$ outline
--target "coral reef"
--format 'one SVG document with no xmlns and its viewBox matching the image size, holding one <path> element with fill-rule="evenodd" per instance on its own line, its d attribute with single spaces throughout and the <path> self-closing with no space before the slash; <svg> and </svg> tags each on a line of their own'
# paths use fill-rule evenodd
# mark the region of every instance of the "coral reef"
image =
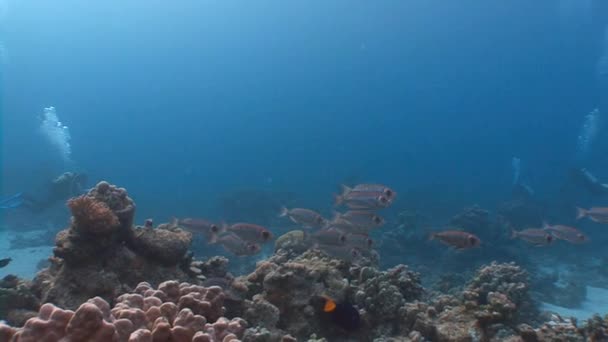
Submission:
<svg viewBox="0 0 608 342">
<path fill-rule="evenodd" d="M 244 320 L 237 318 L 230 320 L 223 317 L 223 294 L 221 289 L 217 287 L 207 288 L 200 286 L 172 281 L 167 281 L 159 285 L 158 289 L 154 289 L 147 283 L 142 283 L 137 286 L 134 293 L 124 294 L 119 297 L 114 308 L 110 309 L 110 304 L 100 297 L 95 297 L 80 305 L 76 311 L 64 310 L 52 304 L 46 304 L 41 307 L 37 316 L 28 320 L 21 329 L 0 325 L 0 340 L 20 342 L 51 341 L 137 341 L 194 341 L 198 342 L 237 341 L 243 334 L 247 325 Z"/>
<path fill-rule="evenodd" d="M 12 275 L 6 275 L 0 282 L 0 317 L 3 317 L 12 325 L 20 326 L 38 310 L 39 306 L 38 298 L 33 294 L 30 288 L 31 284 Z"/>
<path fill-rule="evenodd" d="M 161 224 L 157 228 L 132 226 L 135 209 L 135 204 L 124 188 L 118 188 L 105 182 L 101 182 L 85 195 L 68 201 L 73 217 L 70 227 L 58 233 L 50 267 L 41 271 L 34 280 L 34 289 L 40 298 L 42 303 L 51 302 L 63 308 L 74 309 L 89 298 L 99 296 L 111 302 L 121 293 L 128 292 L 142 280 L 157 284 L 168 279 L 196 282 L 197 278 L 190 270 L 191 254 L 187 253 L 191 240 L 190 233 Z"/>
<path fill-rule="evenodd" d="M 444 267 L 454 273 L 430 279 L 436 283 L 432 290 L 422 288 L 420 275 L 403 264 L 380 271 L 377 253 L 368 253 L 355 260 L 342 260 L 315 249 L 305 231 L 290 231 L 276 239 L 274 255 L 259 262 L 252 273 L 235 278 L 228 271 L 228 258 L 213 257 L 205 261 L 193 261 L 191 252 L 192 234 L 174 226 L 163 224 L 156 226 L 150 219 L 142 226 L 133 227 L 135 204 L 124 189 L 102 182 L 86 194 L 68 202 L 73 217 L 70 226 L 57 234 L 54 255 L 49 258 L 50 266 L 39 273 L 31 284 L 9 275 L 0 281 L 0 315 L 13 326 L 0 324 L 0 341 L 22 342 L 35 341 L 175 341 L 241 341 L 248 342 L 331 341 L 588 341 L 608 340 L 608 319 L 597 316 L 579 327 L 576 321 L 553 315 L 545 323 L 530 296 L 529 274 L 516 264 L 494 262 L 473 271 L 476 260 L 461 258 L 469 267 L 468 273 L 459 273 L 450 265 Z M 491 234 L 496 232 L 487 211 L 474 206 L 453 217 L 451 225 Z M 330 299 L 356 317 L 356 326 L 339 325 L 314 301 L 322 297 Z M 584 289 L 572 282 L 563 282 L 563 301 L 574 306 L 584 297 Z M 403 216 L 402 227 L 383 235 L 394 237 L 400 249 L 405 226 L 418 224 Z M 436 250 L 428 248 L 429 262 L 415 270 L 430 273 Z M 551 275 L 537 281 L 554 284 L 556 278 Z M 416 253 L 416 260 L 425 259 L 426 254 Z M 411 245 L 427 237 L 418 236 L 419 240 L 409 239 Z"/>
<path fill-rule="evenodd" d="M 355 273 L 356 277 L 353 284 L 357 289 L 354 295 L 354 302 L 361 307 L 365 309 L 365 315 L 371 326 L 375 327 L 375 335 L 389 335 L 398 329 L 395 325 L 396 321 L 394 318 L 398 316 L 399 309 L 408 302 L 422 297 L 423 291 L 418 274 L 408 270 L 407 266 L 403 265 L 399 265 L 386 271 L 380 271 L 372 267 L 363 267 Z"/>
</svg>

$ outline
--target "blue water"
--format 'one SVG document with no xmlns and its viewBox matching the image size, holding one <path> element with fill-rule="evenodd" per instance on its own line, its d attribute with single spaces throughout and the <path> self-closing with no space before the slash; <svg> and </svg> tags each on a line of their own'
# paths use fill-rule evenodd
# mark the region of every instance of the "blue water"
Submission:
<svg viewBox="0 0 608 342">
<path fill-rule="evenodd" d="M 173 216 L 199 216 L 222 219 L 218 206 L 224 196 L 243 190 L 287 193 L 297 205 L 330 213 L 331 195 L 342 182 L 382 182 L 399 191 L 429 187 L 436 198 L 459 198 L 452 204 L 454 212 L 474 203 L 490 208 L 510 196 L 512 181 L 511 157 L 522 159 L 530 184 L 541 198 L 554 199 L 570 167 L 587 166 L 600 178 L 608 179 L 608 165 L 603 157 L 608 150 L 608 140 L 602 126 L 584 159 L 577 157 L 577 141 L 585 116 L 595 108 L 608 112 L 608 82 L 597 66 L 604 50 L 604 31 L 608 22 L 608 5 L 602 1 L 420 1 L 236 2 L 214 1 L 5 1 L 0 33 L 9 58 L 2 66 L 2 195 L 8 195 L 34 187 L 67 170 L 86 170 L 92 183 L 104 179 L 127 189 L 138 205 L 138 222 L 152 216 L 159 223 Z M 62 122 L 71 129 L 72 163 L 66 166 L 37 131 L 44 107 L 54 106 Z"/>
</svg>

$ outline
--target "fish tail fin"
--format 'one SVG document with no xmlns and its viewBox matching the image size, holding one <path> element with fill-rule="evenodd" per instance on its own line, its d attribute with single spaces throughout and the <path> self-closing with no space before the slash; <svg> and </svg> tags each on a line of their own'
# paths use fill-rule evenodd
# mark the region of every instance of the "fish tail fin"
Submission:
<svg viewBox="0 0 608 342">
<path fill-rule="evenodd" d="M 576 219 L 578 220 L 585 217 L 587 214 L 587 210 L 579 207 L 576 207 L 577 213 Z"/>
<path fill-rule="evenodd" d="M 545 220 L 543 220 L 542 227 L 542 228 L 546 230 L 550 228 L 550 227 L 549 223 Z"/>
<path fill-rule="evenodd" d="M 431 241 L 436 239 L 437 237 L 437 233 L 432 233 L 434 232 L 430 233 L 429 233 L 428 237 L 428 241 Z"/>
<path fill-rule="evenodd" d="M 213 232 L 211 232 L 208 236 L 207 243 L 210 244 L 216 244 L 218 241 L 218 235 L 220 234 Z"/>
<path fill-rule="evenodd" d="M 515 229 L 511 228 L 510 229 L 510 239 L 514 239 L 518 237 L 518 233 Z"/>
<path fill-rule="evenodd" d="M 178 227 L 179 223 L 179 219 L 176 217 L 171 217 L 170 222 L 170 227 L 173 228 Z"/>
<path fill-rule="evenodd" d="M 288 215 L 289 211 L 285 206 L 282 206 L 280 210 L 279 217 L 284 217 Z"/>
<path fill-rule="evenodd" d="M 222 221 L 221 221 L 218 226 L 218 231 L 216 235 L 219 235 L 223 233 L 227 232 L 230 226 L 226 222 Z"/>
<path fill-rule="evenodd" d="M 340 185 L 341 191 L 341 195 L 343 196 L 352 191 L 352 188 L 349 187 L 343 184 Z"/>
<path fill-rule="evenodd" d="M 331 217 L 330 222 L 334 222 L 340 218 L 341 213 L 335 210 L 333 210 L 332 213 L 332 219 Z"/>
<path fill-rule="evenodd" d="M 334 194 L 334 206 L 340 206 L 344 201 L 344 197 L 342 195 Z"/>
</svg>

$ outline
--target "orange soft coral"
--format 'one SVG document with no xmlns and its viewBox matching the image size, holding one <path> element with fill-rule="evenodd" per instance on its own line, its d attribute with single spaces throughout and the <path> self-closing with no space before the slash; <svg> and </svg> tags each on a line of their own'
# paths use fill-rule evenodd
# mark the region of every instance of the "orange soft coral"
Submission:
<svg viewBox="0 0 608 342">
<path fill-rule="evenodd" d="M 112 232 L 118 227 L 120 223 L 117 217 L 105 203 L 88 196 L 84 195 L 69 200 L 67 204 L 72 213 L 73 217 L 74 228 L 80 231 L 96 234 L 103 234 Z"/>
</svg>

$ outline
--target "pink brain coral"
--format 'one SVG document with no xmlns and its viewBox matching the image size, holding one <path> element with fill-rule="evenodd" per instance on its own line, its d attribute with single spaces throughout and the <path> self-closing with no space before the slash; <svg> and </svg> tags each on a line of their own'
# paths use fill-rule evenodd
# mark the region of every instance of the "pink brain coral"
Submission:
<svg viewBox="0 0 608 342">
<path fill-rule="evenodd" d="M 0 337 L 2 341 L 19 342 L 85 341 L 98 342 L 128 342 L 161 341 L 182 342 L 199 341 L 220 342 L 239 341 L 247 325 L 245 321 L 239 318 L 229 320 L 223 317 L 223 293 L 220 287 L 205 287 L 171 281 L 161 283 L 156 291 L 148 283 L 140 283 L 134 293 L 121 295 L 113 309 L 103 298 L 95 297 L 82 304 L 76 311 L 64 310 L 52 304 L 46 304 L 41 307 L 37 316 L 28 320 L 23 328 L 15 328 L 0 324 Z"/>
</svg>

